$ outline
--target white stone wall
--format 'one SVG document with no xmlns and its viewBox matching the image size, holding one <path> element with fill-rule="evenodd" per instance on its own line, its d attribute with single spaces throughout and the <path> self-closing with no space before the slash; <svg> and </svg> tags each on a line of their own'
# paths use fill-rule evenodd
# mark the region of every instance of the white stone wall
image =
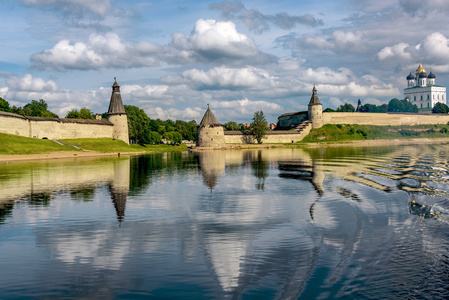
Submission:
<svg viewBox="0 0 449 300">
<path fill-rule="evenodd" d="M 21 116 L 17 115 L 15 116 L 11 115 L 11 116 L 0 115 L 0 132 L 5 133 L 22 136 L 29 137 L 30 135 L 30 128 L 28 120 L 27 120 Z"/>
<path fill-rule="evenodd" d="M 349 124 L 372 125 L 385 126 L 392 125 L 390 126 L 413 125 L 440 124 L 447 124 L 449 121 L 449 115 L 429 114 L 430 115 L 416 114 L 394 113 L 358 113 L 354 112 L 352 113 L 338 112 L 323 112 L 323 124 Z"/>
<path fill-rule="evenodd" d="M 114 126 L 110 123 L 104 124 L 93 124 L 71 123 L 66 123 L 56 120 L 52 121 L 48 120 L 30 120 L 18 115 L 8 115 L 0 114 L 0 132 L 27 137 L 57 139 L 82 138 L 102 138 L 100 137 L 112 138 Z"/>
<path fill-rule="evenodd" d="M 44 137 L 52 139 L 61 139 L 84 138 L 112 138 L 113 126 L 111 125 L 88 124 L 70 123 L 66 123 L 51 121 L 34 121 L 30 120 L 31 136 L 29 137 L 42 138 Z"/>
<path fill-rule="evenodd" d="M 310 123 L 307 127 L 305 127 L 301 133 L 294 131 L 272 131 L 268 132 L 266 136 L 262 141 L 263 144 L 289 143 L 295 143 L 302 140 L 306 136 L 310 133 L 312 126 Z M 251 135 L 247 135 L 242 133 L 238 134 L 235 132 L 230 133 L 225 131 L 224 137 L 226 144 L 256 144 L 257 142 Z"/>
</svg>

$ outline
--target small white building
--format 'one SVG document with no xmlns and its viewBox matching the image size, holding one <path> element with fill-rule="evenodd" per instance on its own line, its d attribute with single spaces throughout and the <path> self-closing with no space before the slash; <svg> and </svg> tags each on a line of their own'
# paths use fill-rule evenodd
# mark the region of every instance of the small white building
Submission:
<svg viewBox="0 0 449 300">
<path fill-rule="evenodd" d="M 414 104 L 420 109 L 433 108 L 436 103 L 440 102 L 446 104 L 446 87 L 437 85 L 435 84 L 435 80 L 436 76 L 431 72 L 428 76 L 420 61 L 419 67 L 416 69 L 415 76 L 410 73 L 406 78 L 408 83 L 408 87 L 404 89 L 404 97 Z"/>
</svg>

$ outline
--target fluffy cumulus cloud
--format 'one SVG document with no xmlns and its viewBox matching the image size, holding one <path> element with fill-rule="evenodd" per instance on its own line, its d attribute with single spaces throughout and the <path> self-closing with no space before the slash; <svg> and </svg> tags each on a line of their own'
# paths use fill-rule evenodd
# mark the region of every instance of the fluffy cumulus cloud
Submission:
<svg viewBox="0 0 449 300">
<path fill-rule="evenodd" d="M 216 67 L 207 71 L 195 69 L 187 70 L 182 73 L 182 77 L 193 83 L 197 87 L 209 89 L 264 89 L 268 88 L 274 84 L 268 73 L 264 70 L 252 67 L 240 68 L 231 68 L 220 66 L 222 67 Z"/>
<path fill-rule="evenodd" d="M 406 43 L 399 43 L 395 45 L 390 47 L 390 46 L 385 47 L 380 51 L 377 54 L 377 59 L 381 61 L 392 59 L 391 60 L 399 59 L 404 60 L 409 60 L 412 58 L 412 54 L 407 50 L 410 46 Z"/>
<path fill-rule="evenodd" d="M 446 61 L 449 56 L 449 40 L 442 33 L 436 32 L 427 36 L 417 47 L 426 57 L 431 57 L 438 61 Z"/>
<path fill-rule="evenodd" d="M 6 82 L 8 89 L 17 91 L 28 92 L 54 92 L 58 90 L 58 85 L 52 80 L 45 81 L 41 78 L 33 78 L 31 74 L 27 74 L 23 77 L 18 77 L 14 76 L 7 79 Z"/>
<path fill-rule="evenodd" d="M 27 74 L 22 77 L 12 76 L 6 79 L 6 87 L 0 87 L 0 96 L 8 101 L 11 105 L 22 106 L 28 103 L 32 100 L 44 99 L 50 107 L 48 108 L 63 118 L 66 113 L 72 109 L 79 109 L 82 107 L 88 107 L 97 112 L 103 112 L 106 106 L 105 100 L 110 96 L 110 88 L 107 94 L 101 90 L 97 91 L 74 91 L 60 88 L 54 80 L 45 80 L 38 77 L 34 77 L 30 74 Z M 97 104 L 104 102 L 104 105 Z"/>
<path fill-rule="evenodd" d="M 309 14 L 305 14 L 300 16 L 292 16 L 285 12 L 274 14 L 265 14 L 256 9 L 247 9 L 241 1 L 235 0 L 237 1 L 225 1 L 214 3 L 210 5 L 211 9 L 221 11 L 224 18 L 227 19 L 234 19 L 242 22 L 252 31 L 259 33 L 267 32 L 270 28 L 270 25 L 274 25 L 283 29 L 291 29 L 298 25 L 305 25 L 314 27 L 316 26 L 323 25 L 323 21 Z"/>
<path fill-rule="evenodd" d="M 172 35 L 172 42 L 168 45 L 162 46 L 144 41 L 134 43 L 122 41 L 116 33 L 108 33 L 104 35 L 96 34 L 91 34 L 87 42 L 72 42 L 66 39 L 60 41 L 50 49 L 32 55 L 31 59 L 34 68 L 51 71 L 64 71 L 72 69 L 79 70 L 85 70 L 103 68 L 132 68 L 157 66 L 162 62 L 173 65 L 200 62 L 207 62 L 230 63 L 244 60 L 248 63 L 261 63 L 270 60 L 270 56 L 264 54 L 259 51 L 253 40 L 246 35 L 238 32 L 234 23 L 200 19 L 196 22 L 190 37 L 178 32 Z"/>
<path fill-rule="evenodd" d="M 71 69 L 84 70 L 100 68 L 106 67 L 111 68 L 115 67 L 119 68 L 132 67 L 155 66 L 158 65 L 157 55 L 162 52 L 162 47 L 147 42 L 131 43 L 124 42 L 114 33 L 109 33 L 105 35 L 91 34 L 87 43 L 80 42 L 72 43 L 68 40 L 61 40 L 52 48 L 31 56 L 31 60 L 34 68 L 45 70 L 52 70 L 63 71 Z"/>
<path fill-rule="evenodd" d="M 238 32 L 234 23 L 229 21 L 218 21 L 211 19 L 205 20 L 200 18 L 195 24 L 194 28 L 190 36 L 187 36 L 182 33 L 177 32 L 172 35 L 172 41 L 173 49 L 169 49 L 179 61 L 183 59 L 190 62 L 199 61 L 222 61 L 240 60 L 244 59 L 250 62 L 254 62 L 258 60 L 265 61 L 264 55 L 260 52 L 252 39 L 246 35 Z M 169 62 L 171 57 L 166 60 Z"/>
<path fill-rule="evenodd" d="M 393 61 L 398 62 L 404 62 L 404 69 L 410 69 L 412 66 L 410 62 L 416 63 L 419 59 L 425 58 L 425 63 L 432 65 L 433 70 L 445 73 L 449 71 L 449 65 L 444 63 L 449 55 L 449 39 L 443 34 L 439 32 L 433 32 L 425 37 L 423 40 L 414 46 L 412 46 L 407 43 L 399 43 L 392 46 L 386 46 L 376 54 L 378 61 L 385 61 L 389 62 Z"/>
<path fill-rule="evenodd" d="M 303 71 L 300 77 L 307 82 L 312 83 L 321 84 L 344 85 L 348 83 L 354 77 L 350 69 L 344 68 L 340 68 L 336 71 L 333 70 L 327 67 L 322 67 L 315 69 L 309 68 Z"/>
</svg>

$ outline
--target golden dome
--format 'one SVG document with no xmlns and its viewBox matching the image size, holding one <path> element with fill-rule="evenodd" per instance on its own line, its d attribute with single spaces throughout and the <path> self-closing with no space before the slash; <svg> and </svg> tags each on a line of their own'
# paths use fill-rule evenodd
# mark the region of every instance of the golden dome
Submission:
<svg viewBox="0 0 449 300">
<path fill-rule="evenodd" d="M 426 71 L 423 67 L 420 61 L 419 67 L 416 69 L 415 75 L 421 74 L 422 72 L 426 73 Z"/>
</svg>

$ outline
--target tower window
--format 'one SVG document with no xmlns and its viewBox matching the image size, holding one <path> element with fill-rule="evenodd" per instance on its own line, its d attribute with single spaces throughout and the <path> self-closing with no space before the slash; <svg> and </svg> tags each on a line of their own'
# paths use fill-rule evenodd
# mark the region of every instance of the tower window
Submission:
<svg viewBox="0 0 449 300">
<path fill-rule="evenodd" d="M 423 100 L 423 96 L 421 94 L 420 99 L 421 100 Z"/>
<path fill-rule="evenodd" d="M 414 96 L 414 101 L 416 101 L 416 96 Z"/>
<path fill-rule="evenodd" d="M 431 99 L 430 98 L 430 95 L 427 95 L 427 100 Z"/>
</svg>

